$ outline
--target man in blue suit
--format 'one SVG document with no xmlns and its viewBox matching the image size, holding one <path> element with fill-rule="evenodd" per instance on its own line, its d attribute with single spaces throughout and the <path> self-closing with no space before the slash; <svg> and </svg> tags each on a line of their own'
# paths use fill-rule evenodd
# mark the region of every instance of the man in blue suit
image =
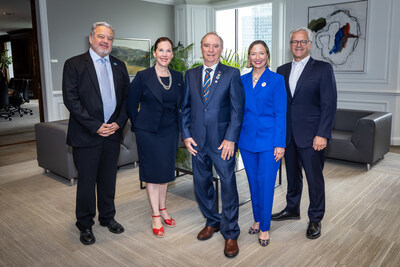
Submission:
<svg viewBox="0 0 400 267">
<path fill-rule="evenodd" d="M 302 180 L 302 169 L 304 168 L 308 184 L 310 202 L 308 211 L 309 223 L 306 236 L 311 239 L 318 238 L 321 234 L 321 223 L 325 210 L 325 195 L 323 169 L 324 165 L 324 151 L 330 138 L 336 110 L 337 96 L 336 83 L 332 66 L 329 63 L 312 59 L 309 54 L 312 44 L 312 32 L 306 28 L 298 28 L 291 31 L 290 36 L 290 48 L 293 55 L 293 61 L 279 67 L 276 72 L 284 76 L 287 92 L 287 134 L 285 160 L 288 185 L 286 198 L 287 202 L 285 209 L 278 213 L 272 214 L 271 220 L 278 221 L 292 219 L 300 219 L 300 203 L 303 185 Z"/>
<path fill-rule="evenodd" d="M 244 89 L 240 77 L 240 70 L 218 63 L 223 49 L 223 39 L 214 32 L 209 32 L 201 39 L 201 48 L 204 61 L 204 65 L 193 69 L 186 72 L 186 80 L 182 103 L 182 137 L 189 152 L 193 155 L 192 160 L 193 175 L 195 192 L 200 209 L 207 220 L 206 225 L 196 237 L 200 240 L 206 240 L 212 237 L 214 233 L 220 230 L 225 239 L 225 245 L 224 254 L 228 257 L 235 257 L 239 251 L 237 241 L 240 231 L 238 224 L 238 195 L 234 170 L 235 166 L 235 154 L 243 117 L 244 103 Z M 216 194 L 213 184 L 212 164 L 220 177 L 221 185 L 222 211 L 221 216 L 216 209 Z"/>
</svg>

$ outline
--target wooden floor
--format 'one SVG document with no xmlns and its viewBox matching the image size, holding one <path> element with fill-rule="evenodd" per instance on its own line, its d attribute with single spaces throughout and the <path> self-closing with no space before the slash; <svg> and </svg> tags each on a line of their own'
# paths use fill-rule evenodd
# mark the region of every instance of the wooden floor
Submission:
<svg viewBox="0 0 400 267">
<path fill-rule="evenodd" d="M 257 236 L 246 234 L 253 221 L 251 203 L 241 206 L 239 222 L 242 232 L 238 239 L 240 252 L 236 258 L 228 259 L 223 254 L 224 240 L 219 232 L 211 240 L 199 241 L 195 237 L 205 223 L 193 195 L 192 177 L 188 175 L 180 177 L 169 185 L 167 200 L 169 212 L 177 222 L 176 228 L 167 228 L 165 237 L 160 239 L 153 236 L 151 228 L 151 214 L 145 190 L 139 190 L 138 169 L 131 166 L 122 167 L 118 172 L 116 199 L 117 212 L 116 219 L 125 226 L 126 232 L 117 236 L 96 223 L 93 228 L 97 241 L 93 246 L 83 246 L 79 240 L 79 232 L 74 225 L 74 215 L 76 186 L 70 186 L 68 181 L 51 173 L 44 173 L 37 165 L 34 142 L 0 148 L 0 266 L 325 266 L 400 266 L 400 155 L 392 152 L 386 155 L 385 159 L 372 166 L 368 173 L 363 165 L 327 159 L 325 170 L 327 201 L 325 218 L 322 222 L 322 237 L 313 241 L 306 238 L 308 195 L 305 185 L 301 209 L 301 221 L 271 222 L 271 244 L 265 248 L 258 246 Z M 275 190 L 274 211 L 279 211 L 285 206 L 286 180 L 284 174 L 283 185 Z M 248 199 L 249 191 L 244 172 L 238 174 L 238 185 L 240 200 Z"/>
</svg>

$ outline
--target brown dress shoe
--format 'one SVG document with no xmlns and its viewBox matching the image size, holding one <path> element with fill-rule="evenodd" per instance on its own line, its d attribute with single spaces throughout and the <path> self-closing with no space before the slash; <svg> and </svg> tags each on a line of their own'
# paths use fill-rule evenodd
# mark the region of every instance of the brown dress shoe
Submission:
<svg viewBox="0 0 400 267">
<path fill-rule="evenodd" d="M 205 226 L 199 233 L 197 236 L 197 239 L 200 240 L 206 240 L 211 238 L 215 232 L 218 232 L 220 230 L 219 227 L 213 228 L 215 227 Z"/>
<path fill-rule="evenodd" d="M 226 257 L 232 258 L 236 256 L 239 252 L 238 243 L 237 245 L 237 240 L 233 239 L 226 239 L 225 242 L 225 246 L 224 253 Z"/>
</svg>

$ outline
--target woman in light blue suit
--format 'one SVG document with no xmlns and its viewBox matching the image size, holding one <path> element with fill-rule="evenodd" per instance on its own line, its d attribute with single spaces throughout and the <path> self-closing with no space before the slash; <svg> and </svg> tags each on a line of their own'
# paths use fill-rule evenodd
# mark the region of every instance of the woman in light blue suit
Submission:
<svg viewBox="0 0 400 267">
<path fill-rule="evenodd" d="M 248 67 L 254 68 L 251 72 L 242 76 L 242 81 L 245 91 L 245 105 L 244 116 L 238 145 L 240 149 L 249 183 L 251 195 L 254 220 L 254 224 L 249 230 L 249 234 L 259 234 L 259 242 L 261 246 L 267 246 L 270 241 L 269 233 L 275 182 L 278 168 L 285 151 L 286 127 L 286 106 L 287 100 L 284 77 L 269 70 L 269 63 L 270 55 L 268 47 L 264 41 L 258 40 L 250 44 L 248 55 Z"/>
</svg>

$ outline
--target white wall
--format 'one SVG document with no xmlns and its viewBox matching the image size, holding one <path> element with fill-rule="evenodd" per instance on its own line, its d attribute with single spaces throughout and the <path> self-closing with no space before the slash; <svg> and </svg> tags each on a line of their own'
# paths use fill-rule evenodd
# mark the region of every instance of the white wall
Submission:
<svg viewBox="0 0 400 267">
<path fill-rule="evenodd" d="M 366 65 L 364 73 L 335 73 L 338 89 L 338 108 L 359 109 L 390 112 L 393 114 L 391 142 L 394 145 L 400 145 L 400 43 L 400 33 L 399 29 L 400 21 L 400 0 L 368 0 L 368 6 L 366 44 Z M 228 1 L 208 6 L 180 6 L 175 8 L 175 23 L 186 20 L 189 26 L 186 30 L 183 26 L 175 28 L 176 37 L 188 44 L 201 38 L 207 31 L 214 30 L 214 17 L 213 13 L 215 9 L 231 8 L 260 3 L 273 2 L 274 12 L 273 24 L 278 26 L 274 30 L 274 42 L 278 43 L 274 47 L 281 47 L 273 61 L 279 65 L 292 60 L 288 45 L 289 32 L 293 27 L 307 26 L 308 14 L 308 7 L 328 4 L 349 2 L 349 0 L 280 0 L 262 1 L 252 0 L 248 1 L 239 0 L 235 1 Z M 207 14 L 200 10 L 208 9 Z M 192 15 L 202 13 L 201 17 Z M 193 29 L 202 29 L 194 32 Z M 185 12 L 178 11 L 183 9 Z"/>
</svg>

